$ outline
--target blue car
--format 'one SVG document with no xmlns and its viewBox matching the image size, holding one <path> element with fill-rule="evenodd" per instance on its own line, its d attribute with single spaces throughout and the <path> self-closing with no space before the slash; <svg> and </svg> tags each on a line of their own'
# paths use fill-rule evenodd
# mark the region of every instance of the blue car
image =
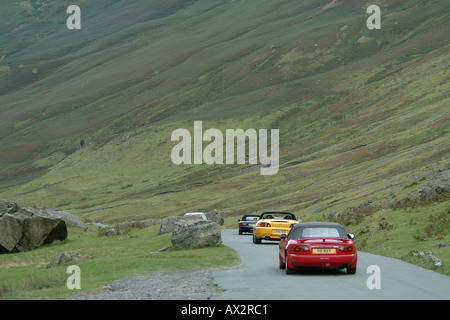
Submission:
<svg viewBox="0 0 450 320">
<path fill-rule="evenodd" d="M 241 235 L 245 232 L 249 233 L 253 233 L 253 226 L 259 218 L 259 215 L 256 215 L 251 214 L 247 215 L 244 215 L 241 220 L 238 220 L 239 224 L 239 235 Z"/>
</svg>

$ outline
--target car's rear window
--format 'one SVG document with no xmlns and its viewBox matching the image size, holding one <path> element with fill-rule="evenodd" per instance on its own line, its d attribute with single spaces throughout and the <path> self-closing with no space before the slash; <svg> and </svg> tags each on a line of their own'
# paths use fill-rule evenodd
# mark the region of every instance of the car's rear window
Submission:
<svg viewBox="0 0 450 320">
<path fill-rule="evenodd" d="M 344 227 L 334 226 L 299 226 L 298 228 L 294 227 L 289 234 L 289 239 L 295 239 L 316 238 L 347 238 L 346 230 L 342 228 Z"/>
<path fill-rule="evenodd" d="M 291 214 L 287 213 L 267 213 L 262 216 L 262 219 L 280 219 L 291 220 L 295 220 L 295 216 Z"/>
<path fill-rule="evenodd" d="M 305 228 L 303 229 L 301 234 L 301 238 L 319 238 L 326 237 L 339 238 L 340 236 L 339 232 L 336 228 L 328 227 L 308 227 L 310 228 Z"/>
</svg>

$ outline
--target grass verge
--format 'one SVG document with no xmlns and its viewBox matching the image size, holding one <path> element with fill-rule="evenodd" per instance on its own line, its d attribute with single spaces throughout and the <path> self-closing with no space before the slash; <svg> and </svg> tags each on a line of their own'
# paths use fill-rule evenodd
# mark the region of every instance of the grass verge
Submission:
<svg viewBox="0 0 450 320">
<path fill-rule="evenodd" d="M 237 254 L 231 249 L 222 245 L 211 247 L 204 247 L 186 250 L 172 248 L 158 253 L 159 249 L 171 246 L 171 233 L 158 236 L 159 226 L 142 229 L 132 229 L 127 235 L 110 237 L 98 237 L 95 228 L 85 232 L 71 229 L 68 238 L 61 242 L 44 246 L 32 251 L 8 255 L 0 255 L 0 299 L 42 300 L 65 299 L 74 294 L 85 294 L 100 290 L 99 287 L 110 284 L 117 279 L 167 270 L 184 270 L 224 266 L 240 262 Z M 72 262 L 52 268 L 47 268 L 47 264 L 56 256 L 65 251 L 69 251 L 90 255 L 94 258 Z M 67 278 L 71 275 L 66 273 L 67 267 L 74 264 L 79 266 L 81 271 L 81 290 L 68 290 L 66 284 Z"/>
<path fill-rule="evenodd" d="M 345 212 L 336 212 L 322 216 L 322 220 L 335 221 L 345 225 L 348 232 L 356 235 L 355 242 L 359 250 L 393 258 L 397 258 L 450 276 L 450 243 L 449 226 L 450 219 L 449 215 L 450 209 L 449 200 L 435 205 L 412 207 L 405 206 L 392 208 L 384 208 L 380 206 L 360 206 L 358 210 L 352 208 Z M 415 251 L 429 252 L 443 263 L 439 266 L 419 255 L 412 255 Z"/>
</svg>

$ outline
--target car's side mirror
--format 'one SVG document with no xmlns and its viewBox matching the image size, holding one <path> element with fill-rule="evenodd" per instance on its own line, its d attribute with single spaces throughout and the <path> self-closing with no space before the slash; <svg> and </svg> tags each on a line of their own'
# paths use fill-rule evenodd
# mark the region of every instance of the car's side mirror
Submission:
<svg viewBox="0 0 450 320">
<path fill-rule="evenodd" d="M 349 235 L 348 233 L 348 238 L 353 240 L 355 237 L 355 235 L 350 233 Z"/>
<path fill-rule="evenodd" d="M 286 234 L 281 234 L 280 237 L 280 239 L 286 239 L 287 235 L 286 237 Z"/>
</svg>

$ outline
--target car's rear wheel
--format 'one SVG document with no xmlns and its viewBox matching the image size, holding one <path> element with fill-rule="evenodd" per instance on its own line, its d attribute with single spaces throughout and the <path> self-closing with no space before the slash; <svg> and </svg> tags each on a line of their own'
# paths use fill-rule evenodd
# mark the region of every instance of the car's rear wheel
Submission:
<svg viewBox="0 0 450 320">
<path fill-rule="evenodd" d="M 289 264 L 290 264 L 289 262 L 289 258 L 286 252 L 285 257 L 286 257 L 285 259 L 286 263 L 285 264 L 285 268 L 286 274 L 294 274 L 295 272 L 295 270 L 290 267 Z"/>
<path fill-rule="evenodd" d="M 242 228 L 239 227 L 239 233 L 238 231 L 239 235 L 242 235 L 243 231 L 242 233 Z"/>
<path fill-rule="evenodd" d="M 354 268 L 347 268 L 346 270 L 348 275 L 349 274 L 355 274 L 356 272 L 356 267 Z"/>
<path fill-rule="evenodd" d="M 257 238 L 255 234 L 253 234 L 253 243 L 257 244 L 261 244 L 261 239 Z"/>
</svg>

